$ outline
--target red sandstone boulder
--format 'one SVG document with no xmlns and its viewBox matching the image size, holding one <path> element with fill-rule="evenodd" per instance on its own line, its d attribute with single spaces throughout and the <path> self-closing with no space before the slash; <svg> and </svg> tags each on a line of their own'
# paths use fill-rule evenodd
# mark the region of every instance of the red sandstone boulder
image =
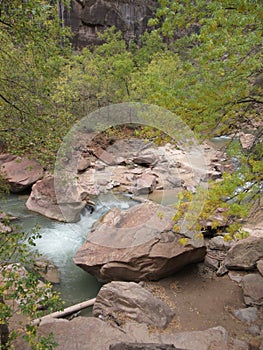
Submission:
<svg viewBox="0 0 263 350">
<path fill-rule="evenodd" d="M 43 177 L 44 172 L 43 168 L 36 160 L 32 159 L 17 157 L 13 158 L 11 155 L 10 157 L 6 157 L 6 161 L 3 162 L 0 168 L 0 173 L 2 177 L 6 179 L 8 184 L 10 188 L 10 191 L 15 193 L 20 192 L 26 189 Z"/>
<path fill-rule="evenodd" d="M 206 249 L 202 238 L 194 239 L 184 239 L 178 234 L 173 232 L 172 228 L 174 223 L 172 219 L 174 213 L 172 209 L 156 204 L 150 202 L 146 202 L 124 211 L 115 208 L 111 210 L 94 226 L 93 231 L 89 234 L 87 242 L 79 249 L 74 258 L 75 263 L 86 271 L 95 276 L 100 280 L 108 281 L 115 280 L 137 281 L 142 280 L 157 280 L 170 275 L 181 269 L 188 264 L 198 262 L 204 259 Z"/>
</svg>

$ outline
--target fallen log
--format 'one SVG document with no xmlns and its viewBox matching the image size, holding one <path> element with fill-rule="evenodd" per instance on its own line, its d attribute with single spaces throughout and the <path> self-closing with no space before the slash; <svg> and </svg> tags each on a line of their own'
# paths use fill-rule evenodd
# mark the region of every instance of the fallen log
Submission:
<svg viewBox="0 0 263 350">
<path fill-rule="evenodd" d="M 52 318 L 62 318 L 86 308 L 91 306 L 94 305 L 96 298 L 91 299 L 72 306 L 68 307 L 61 311 L 54 312 L 50 314 L 44 316 L 40 318 L 36 319 L 32 321 L 32 325 L 40 325 L 40 323 L 44 320 L 46 320 Z"/>
</svg>

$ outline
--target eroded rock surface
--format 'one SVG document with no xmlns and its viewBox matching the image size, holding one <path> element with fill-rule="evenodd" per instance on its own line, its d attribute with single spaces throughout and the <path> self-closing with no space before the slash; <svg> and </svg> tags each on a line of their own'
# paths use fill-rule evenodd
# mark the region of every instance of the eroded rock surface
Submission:
<svg viewBox="0 0 263 350">
<path fill-rule="evenodd" d="M 58 202 L 58 196 L 55 189 L 54 182 L 54 177 L 49 176 L 39 181 L 33 185 L 31 194 L 26 203 L 27 209 L 34 211 L 52 219 L 59 220 L 57 221 L 75 222 L 79 220 L 81 211 L 87 203 L 85 200 L 85 194 L 83 191 L 77 192 L 77 191 L 71 196 L 64 195 L 64 202 Z M 82 197 L 82 192 L 84 195 Z"/>
<path fill-rule="evenodd" d="M 164 302 L 157 298 L 150 292 L 136 283 L 132 282 L 112 282 L 103 286 L 97 296 L 93 309 L 93 315 L 105 319 L 112 319 L 121 324 L 121 318 L 126 318 L 131 319 L 140 323 L 143 323 L 157 327 L 165 328 L 172 319 L 175 313 Z"/>
<path fill-rule="evenodd" d="M 74 262 L 79 266 L 99 279 L 104 281 L 119 280 L 133 281 L 146 280 L 156 280 L 169 275 L 179 270 L 187 264 L 194 263 L 203 260 L 206 250 L 204 243 L 202 238 L 180 240 L 181 236 L 172 231 L 173 223 L 172 219 L 174 212 L 172 209 L 148 202 L 133 207 L 123 212 L 115 208 L 109 211 L 93 229 L 93 231 L 89 234 L 87 242 L 79 249 L 74 258 Z"/>
</svg>

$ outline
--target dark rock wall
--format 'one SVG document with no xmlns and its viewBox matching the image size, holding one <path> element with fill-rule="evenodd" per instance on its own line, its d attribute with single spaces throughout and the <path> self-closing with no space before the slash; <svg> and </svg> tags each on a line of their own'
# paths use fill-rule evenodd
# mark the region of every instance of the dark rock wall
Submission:
<svg viewBox="0 0 263 350">
<path fill-rule="evenodd" d="M 74 33 L 73 44 L 76 48 L 81 48 L 99 43 L 97 33 L 102 31 L 106 28 L 114 26 L 123 33 L 124 39 L 128 42 L 132 40 L 138 41 L 139 36 L 147 29 L 147 22 L 156 8 L 158 3 L 157 0 L 114 0 L 71 0 L 71 10 L 67 12 L 64 8 L 60 9 L 63 14 L 65 24 L 71 26 Z"/>
</svg>

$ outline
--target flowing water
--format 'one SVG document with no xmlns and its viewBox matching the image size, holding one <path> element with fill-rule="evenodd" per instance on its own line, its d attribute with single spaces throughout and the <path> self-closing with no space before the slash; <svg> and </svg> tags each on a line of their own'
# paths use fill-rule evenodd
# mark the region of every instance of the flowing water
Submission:
<svg viewBox="0 0 263 350">
<path fill-rule="evenodd" d="M 61 283 L 55 287 L 61 294 L 62 299 L 65 301 L 66 306 L 81 302 L 95 297 L 100 289 L 101 285 L 95 278 L 75 265 L 72 259 L 75 253 L 85 241 L 90 230 L 94 222 L 98 220 L 106 211 L 113 207 L 118 207 L 121 209 L 126 209 L 137 203 L 126 196 L 118 196 L 106 195 L 100 196 L 94 212 L 91 215 L 88 209 L 82 213 L 80 221 L 76 223 L 63 223 L 52 220 L 26 209 L 25 202 L 28 196 L 11 195 L 1 203 L 1 210 L 19 218 L 18 223 L 24 232 L 30 233 L 36 225 L 40 225 L 40 231 L 41 237 L 35 240 L 36 245 L 34 249 L 36 249 L 45 257 L 54 263 L 60 271 Z"/>
<path fill-rule="evenodd" d="M 61 279 L 60 285 L 54 288 L 59 290 L 62 298 L 65 302 L 66 306 L 75 304 L 91 298 L 95 297 L 100 289 L 101 285 L 96 279 L 75 265 L 72 258 L 76 252 L 85 241 L 92 226 L 106 211 L 113 207 L 118 207 L 121 209 L 126 209 L 137 203 L 127 196 L 110 194 L 108 195 L 100 195 L 95 210 L 92 214 L 87 210 L 82 213 L 80 221 L 76 223 L 61 223 L 47 218 L 30 211 L 26 209 L 25 202 L 28 196 L 10 195 L 6 200 L 1 202 L 0 209 L 3 211 L 19 218 L 18 222 L 21 226 L 24 232 L 30 233 L 36 225 L 40 225 L 40 231 L 41 237 L 35 241 L 37 250 L 56 265 L 60 271 Z M 165 205 L 173 203 L 176 193 L 167 191 L 164 196 L 158 193 L 152 194 L 153 198 L 149 198 L 156 202 L 160 202 Z M 228 137 L 222 137 L 211 140 L 216 149 L 224 148 L 230 140 Z"/>
</svg>

